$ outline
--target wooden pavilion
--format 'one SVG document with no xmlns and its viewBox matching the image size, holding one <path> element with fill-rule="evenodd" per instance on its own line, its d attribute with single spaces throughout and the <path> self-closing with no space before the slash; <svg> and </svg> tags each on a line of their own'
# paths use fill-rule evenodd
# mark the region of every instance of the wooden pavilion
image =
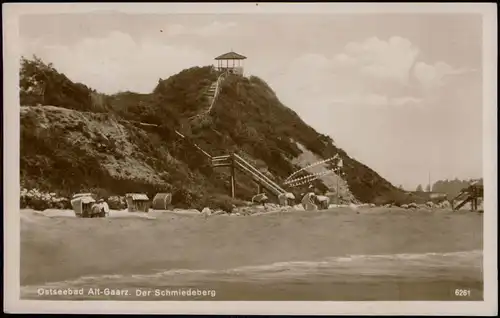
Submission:
<svg viewBox="0 0 500 318">
<path fill-rule="evenodd" d="M 216 69 L 219 71 L 228 71 L 234 74 L 243 76 L 244 73 L 243 60 L 248 59 L 242 55 L 232 51 L 221 55 L 215 58 L 217 65 Z"/>
</svg>

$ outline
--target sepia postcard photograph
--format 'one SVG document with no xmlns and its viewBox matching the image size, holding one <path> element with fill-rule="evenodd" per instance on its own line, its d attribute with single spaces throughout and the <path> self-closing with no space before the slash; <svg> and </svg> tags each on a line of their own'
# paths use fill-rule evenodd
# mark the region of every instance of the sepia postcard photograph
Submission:
<svg viewBox="0 0 500 318">
<path fill-rule="evenodd" d="M 14 313 L 303 314 L 497 315 L 497 18 L 494 4 L 274 3 L 13 3 L 3 4 L 4 224 L 4 311 Z"/>
</svg>

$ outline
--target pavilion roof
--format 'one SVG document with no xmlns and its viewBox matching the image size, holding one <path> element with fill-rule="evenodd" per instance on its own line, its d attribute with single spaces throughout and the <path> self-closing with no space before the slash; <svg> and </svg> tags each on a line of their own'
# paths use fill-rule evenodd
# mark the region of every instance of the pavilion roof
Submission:
<svg viewBox="0 0 500 318">
<path fill-rule="evenodd" d="M 228 59 L 241 60 L 246 59 L 246 57 L 240 54 L 236 53 L 232 51 L 227 53 L 226 53 L 219 56 L 214 59 L 217 60 L 224 60 Z"/>
</svg>

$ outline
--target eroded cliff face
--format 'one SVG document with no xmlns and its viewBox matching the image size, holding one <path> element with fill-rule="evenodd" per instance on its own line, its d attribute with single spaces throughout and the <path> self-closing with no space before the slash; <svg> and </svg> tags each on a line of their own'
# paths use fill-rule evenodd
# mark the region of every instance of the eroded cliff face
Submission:
<svg viewBox="0 0 500 318">
<path fill-rule="evenodd" d="M 322 158 L 310 151 L 298 142 L 297 145 L 302 152 L 299 156 L 293 159 L 293 163 L 304 169 L 304 172 L 299 175 L 316 174 L 320 177 L 319 178 L 328 189 L 327 193 L 334 193 L 338 190 L 340 199 L 345 202 L 357 203 L 359 202 L 350 190 L 347 181 L 342 176 L 342 169 L 335 169 L 333 160 L 332 159 L 333 164 L 325 163 L 321 163 L 323 160 L 331 158 Z"/>
</svg>

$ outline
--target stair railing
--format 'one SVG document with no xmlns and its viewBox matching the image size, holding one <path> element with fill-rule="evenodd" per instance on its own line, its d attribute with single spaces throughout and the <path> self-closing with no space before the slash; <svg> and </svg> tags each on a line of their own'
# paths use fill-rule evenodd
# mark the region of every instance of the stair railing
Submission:
<svg viewBox="0 0 500 318">
<path fill-rule="evenodd" d="M 220 74 L 216 82 L 216 86 L 213 98 L 211 103 L 208 109 L 205 113 L 208 114 L 210 113 L 213 107 L 214 106 L 220 91 L 220 87 L 223 79 L 224 79 L 227 74 L 227 71 L 224 71 L 224 72 Z"/>
<path fill-rule="evenodd" d="M 279 194 L 283 194 L 287 192 L 283 189 L 273 181 L 260 171 L 237 154 L 233 154 L 234 157 L 236 162 L 240 164 L 242 166 L 246 168 L 253 174 L 272 186 Z"/>
<path fill-rule="evenodd" d="M 209 107 L 207 110 L 195 115 L 188 118 L 189 120 L 196 118 L 209 114 L 214 106 L 220 91 L 220 86 L 222 81 L 227 73 L 227 71 L 224 71 L 223 73 L 219 75 L 216 81 L 216 86 L 214 91 L 214 95 L 211 102 Z"/>
<path fill-rule="evenodd" d="M 234 165 L 235 164 L 236 168 L 240 170 L 249 174 L 252 178 L 253 179 L 269 190 L 274 194 L 278 196 L 282 194 L 280 190 L 275 187 L 276 186 L 268 182 L 267 181 L 256 174 L 247 166 L 241 164 L 243 163 L 236 161 L 235 161 Z"/>
</svg>

